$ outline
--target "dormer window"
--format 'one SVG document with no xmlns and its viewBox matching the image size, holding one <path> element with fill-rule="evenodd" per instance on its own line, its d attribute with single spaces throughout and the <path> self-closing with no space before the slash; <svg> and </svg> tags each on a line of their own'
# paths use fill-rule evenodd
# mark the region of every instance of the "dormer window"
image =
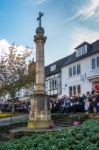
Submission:
<svg viewBox="0 0 99 150">
<path fill-rule="evenodd" d="M 87 53 L 87 45 L 88 44 L 84 45 L 83 46 L 78 48 L 76 52 L 76 57 L 78 57 Z"/>
<path fill-rule="evenodd" d="M 55 64 L 50 67 L 50 71 L 52 71 L 56 70 L 56 64 Z"/>
</svg>

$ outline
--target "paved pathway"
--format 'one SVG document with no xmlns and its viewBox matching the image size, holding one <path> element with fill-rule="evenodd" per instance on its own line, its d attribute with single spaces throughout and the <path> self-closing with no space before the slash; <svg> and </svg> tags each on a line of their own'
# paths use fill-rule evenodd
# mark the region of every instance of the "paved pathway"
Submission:
<svg viewBox="0 0 99 150">
<path fill-rule="evenodd" d="M 13 116 L 1 119 L 0 120 L 0 126 L 3 125 L 11 124 L 15 122 L 20 122 L 20 120 L 23 121 L 27 120 L 29 115 L 28 114 L 24 114 L 24 115 Z"/>
</svg>

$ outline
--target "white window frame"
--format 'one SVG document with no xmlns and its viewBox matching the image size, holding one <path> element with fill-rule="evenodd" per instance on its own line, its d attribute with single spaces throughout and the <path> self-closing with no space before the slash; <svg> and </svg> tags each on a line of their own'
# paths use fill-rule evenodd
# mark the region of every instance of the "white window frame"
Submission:
<svg viewBox="0 0 99 150">
<path fill-rule="evenodd" d="M 74 65 L 73 65 L 68 68 L 68 73 L 69 77 L 73 77 L 74 76 L 82 74 L 81 73 L 81 64 L 79 63 Z M 77 72 L 77 68 L 78 64 L 80 67 L 80 73 Z M 74 72 L 74 66 L 76 70 L 75 71 L 75 75 Z M 70 68 L 72 72 L 70 76 Z"/>
<path fill-rule="evenodd" d="M 77 85 L 75 85 L 69 86 L 69 96 L 78 95 L 76 94 L 81 94 L 81 85 L 79 84 Z M 80 86 L 80 91 L 78 91 L 78 86 Z M 70 93 L 70 89 L 71 87 L 72 91 Z M 74 92 L 74 88 L 75 86 L 75 90 Z"/>
<path fill-rule="evenodd" d="M 88 44 L 84 45 L 81 47 L 77 49 L 76 53 L 76 57 L 78 57 L 87 53 L 87 45 Z"/>
<path fill-rule="evenodd" d="M 56 70 L 56 64 L 55 64 L 51 66 L 50 69 L 51 72 L 55 70 Z"/>
<path fill-rule="evenodd" d="M 99 59 L 99 55 L 97 56 L 92 58 L 91 61 L 91 70 L 94 70 L 99 69 L 99 66 L 97 64 L 98 59 L 97 61 L 98 57 Z M 92 68 L 92 60 L 95 60 L 95 68 Z"/>
</svg>

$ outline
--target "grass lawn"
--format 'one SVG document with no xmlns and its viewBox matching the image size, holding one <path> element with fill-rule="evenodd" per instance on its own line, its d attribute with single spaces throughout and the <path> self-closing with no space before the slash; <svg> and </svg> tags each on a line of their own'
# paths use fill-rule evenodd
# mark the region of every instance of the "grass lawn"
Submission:
<svg viewBox="0 0 99 150">
<path fill-rule="evenodd" d="M 0 115 L 0 119 L 3 118 L 14 116 L 16 114 L 6 113 L 1 112 Z"/>
</svg>

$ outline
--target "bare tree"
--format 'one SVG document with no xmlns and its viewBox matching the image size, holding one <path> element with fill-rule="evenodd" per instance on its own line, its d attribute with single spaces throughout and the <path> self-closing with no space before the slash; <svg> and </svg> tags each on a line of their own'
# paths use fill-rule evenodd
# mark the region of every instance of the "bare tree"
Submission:
<svg viewBox="0 0 99 150">
<path fill-rule="evenodd" d="M 15 112 L 15 100 L 16 92 L 20 90 L 21 88 L 26 86 L 29 85 L 34 82 L 33 72 L 31 75 L 28 71 L 28 65 L 27 60 L 31 53 L 28 50 L 28 46 L 24 51 L 24 53 L 21 53 L 21 54 L 17 52 L 17 45 L 16 47 L 13 43 L 10 48 L 9 46 L 9 53 L 1 54 L 0 61 L 0 95 L 7 94 L 9 94 L 13 101 L 12 112 Z M 34 73 L 35 75 L 35 72 Z"/>
</svg>

